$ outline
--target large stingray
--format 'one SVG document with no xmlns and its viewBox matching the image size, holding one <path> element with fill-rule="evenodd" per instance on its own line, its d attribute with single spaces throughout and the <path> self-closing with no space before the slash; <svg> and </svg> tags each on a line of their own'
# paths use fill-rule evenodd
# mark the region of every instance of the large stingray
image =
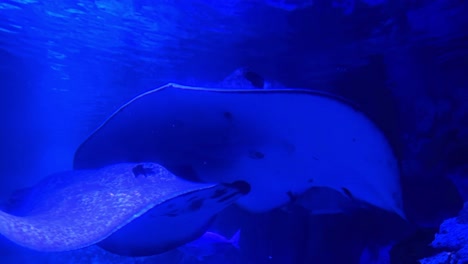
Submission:
<svg viewBox="0 0 468 264">
<path fill-rule="evenodd" d="M 74 167 L 80 169 L 96 168 L 118 162 L 135 162 L 146 160 L 160 163 L 176 175 L 208 182 L 230 182 L 236 180 L 244 180 L 250 183 L 252 190 L 248 195 L 239 199 L 238 204 L 248 210 L 256 212 L 269 210 L 288 202 L 292 194 L 302 193 L 310 187 L 321 186 L 333 188 L 347 196 L 402 215 L 402 210 L 398 163 L 383 133 L 356 107 L 341 98 L 317 91 L 298 89 L 266 90 L 233 90 L 190 87 L 173 84 L 168 84 L 160 88 L 142 94 L 120 108 L 79 147 L 75 154 Z"/>
<path fill-rule="evenodd" d="M 173 175 L 160 165 L 153 163 L 136 164 L 126 163 L 113 165 L 97 170 L 72 171 L 58 174 L 49 177 L 30 190 L 27 195 L 22 195 L 21 216 L 0 211 L 0 233 L 22 246 L 41 251 L 63 251 L 81 248 L 97 243 L 109 251 L 123 255 L 152 255 L 175 248 L 202 235 L 206 230 L 214 215 L 248 191 L 248 184 L 240 182 L 229 184 L 213 184 L 189 182 Z"/>
</svg>

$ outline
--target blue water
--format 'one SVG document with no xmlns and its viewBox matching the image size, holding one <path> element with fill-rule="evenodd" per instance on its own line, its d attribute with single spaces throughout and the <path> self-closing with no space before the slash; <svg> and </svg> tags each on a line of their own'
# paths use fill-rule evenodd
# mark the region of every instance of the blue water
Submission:
<svg viewBox="0 0 468 264">
<path fill-rule="evenodd" d="M 52 173 L 71 169 L 75 150 L 109 115 L 135 96 L 170 82 L 194 86 L 213 87 L 240 67 L 248 67 L 265 78 L 284 87 L 317 89 L 339 94 L 358 104 L 382 129 L 397 152 L 402 169 L 402 185 L 410 226 L 379 212 L 361 212 L 349 215 L 313 216 L 279 210 L 259 215 L 246 213 L 236 208 L 226 211 L 214 226 L 225 237 L 233 236 L 240 222 L 243 227 L 240 243 L 241 250 L 203 260 L 180 258 L 177 252 L 151 258 L 128 258 L 111 255 L 96 248 L 60 253 L 38 253 L 18 246 L 1 237 L 0 242 L 0 263 L 155 263 L 279 263 L 283 264 L 310 263 L 384 263 L 378 252 L 390 243 L 405 249 L 393 254 L 392 263 L 414 263 L 418 259 L 435 254 L 431 250 L 421 253 L 410 246 L 408 241 L 416 236 L 414 244 L 428 244 L 442 221 L 457 214 L 467 197 L 468 131 L 468 2 L 461 0 L 418 0 L 406 1 L 376 0 L 318 0 L 314 1 L 246 0 L 177 0 L 171 1 L 125 0 L 64 1 L 1 0 L 0 7 L 0 201 L 8 201 L 13 191 L 30 186 Z"/>
</svg>

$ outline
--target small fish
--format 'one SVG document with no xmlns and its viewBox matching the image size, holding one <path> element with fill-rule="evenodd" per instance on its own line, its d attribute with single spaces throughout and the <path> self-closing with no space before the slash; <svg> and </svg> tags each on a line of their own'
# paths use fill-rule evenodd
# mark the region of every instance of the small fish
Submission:
<svg viewBox="0 0 468 264">
<path fill-rule="evenodd" d="M 229 239 L 219 234 L 212 232 L 205 232 L 201 237 L 178 248 L 184 255 L 184 259 L 191 258 L 195 258 L 199 261 L 203 261 L 204 258 L 221 254 L 224 254 L 234 249 L 239 250 L 239 246 L 240 230 L 239 230 Z"/>
</svg>

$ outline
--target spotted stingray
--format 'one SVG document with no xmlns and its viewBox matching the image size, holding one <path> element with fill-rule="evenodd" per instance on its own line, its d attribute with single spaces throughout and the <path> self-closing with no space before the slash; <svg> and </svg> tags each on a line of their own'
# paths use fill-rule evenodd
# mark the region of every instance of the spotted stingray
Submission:
<svg viewBox="0 0 468 264">
<path fill-rule="evenodd" d="M 403 215 L 399 177 L 398 162 L 385 136 L 371 120 L 355 106 L 343 99 L 326 93 L 303 89 L 249 90 L 215 89 L 169 84 L 138 96 L 120 108 L 103 123 L 76 151 L 73 166 L 77 169 L 92 169 L 115 163 L 148 161 L 157 162 L 178 176 L 203 182 L 231 182 L 242 179 L 251 185 L 251 192 L 237 201 L 240 206 L 252 212 L 268 211 L 288 203 L 292 197 L 312 187 L 327 187 L 336 190 L 346 197 Z"/>
<path fill-rule="evenodd" d="M 152 163 L 123 163 L 108 166 L 98 170 L 79 170 L 55 174 L 45 179 L 23 195 L 15 214 L 0 211 L 0 233 L 17 244 L 39 251 L 64 251 L 82 248 L 96 243 L 108 251 L 122 255 L 138 256 L 158 254 L 178 247 L 202 235 L 206 230 L 215 214 L 231 204 L 241 196 L 249 191 L 249 186 L 244 182 L 237 182 L 230 184 L 195 183 L 177 177 L 158 164 Z"/>
</svg>

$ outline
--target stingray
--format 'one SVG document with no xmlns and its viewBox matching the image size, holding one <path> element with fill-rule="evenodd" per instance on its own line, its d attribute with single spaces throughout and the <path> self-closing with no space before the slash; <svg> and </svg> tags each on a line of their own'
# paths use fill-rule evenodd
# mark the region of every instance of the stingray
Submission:
<svg viewBox="0 0 468 264">
<path fill-rule="evenodd" d="M 340 97 L 317 91 L 304 89 L 277 89 L 273 90 L 251 89 L 215 89 L 168 84 L 138 96 L 120 108 L 112 115 L 79 146 L 74 156 L 74 167 L 78 169 L 96 168 L 119 162 L 137 162 L 145 160 L 159 163 L 178 176 L 204 182 L 230 182 L 242 179 L 251 185 L 251 192 L 237 201 L 240 206 L 252 212 L 264 212 L 289 203 L 291 194 L 297 195 L 312 187 L 329 187 L 357 201 L 361 201 L 403 216 L 398 163 L 393 151 L 384 134 L 359 108 Z"/>
<path fill-rule="evenodd" d="M 49 252 L 79 249 L 96 243 L 108 251 L 122 255 L 137 256 L 158 254 L 178 247 L 201 236 L 206 230 L 216 213 L 228 206 L 241 196 L 249 191 L 249 186 L 244 182 L 237 182 L 230 184 L 216 184 L 191 182 L 177 177 L 158 164 L 152 163 L 123 163 L 108 166 L 98 170 L 84 170 L 64 172 L 50 176 L 38 184 L 25 194 L 21 195 L 21 215 L 0 211 L 0 233 L 14 242 L 30 249 Z"/>
</svg>

